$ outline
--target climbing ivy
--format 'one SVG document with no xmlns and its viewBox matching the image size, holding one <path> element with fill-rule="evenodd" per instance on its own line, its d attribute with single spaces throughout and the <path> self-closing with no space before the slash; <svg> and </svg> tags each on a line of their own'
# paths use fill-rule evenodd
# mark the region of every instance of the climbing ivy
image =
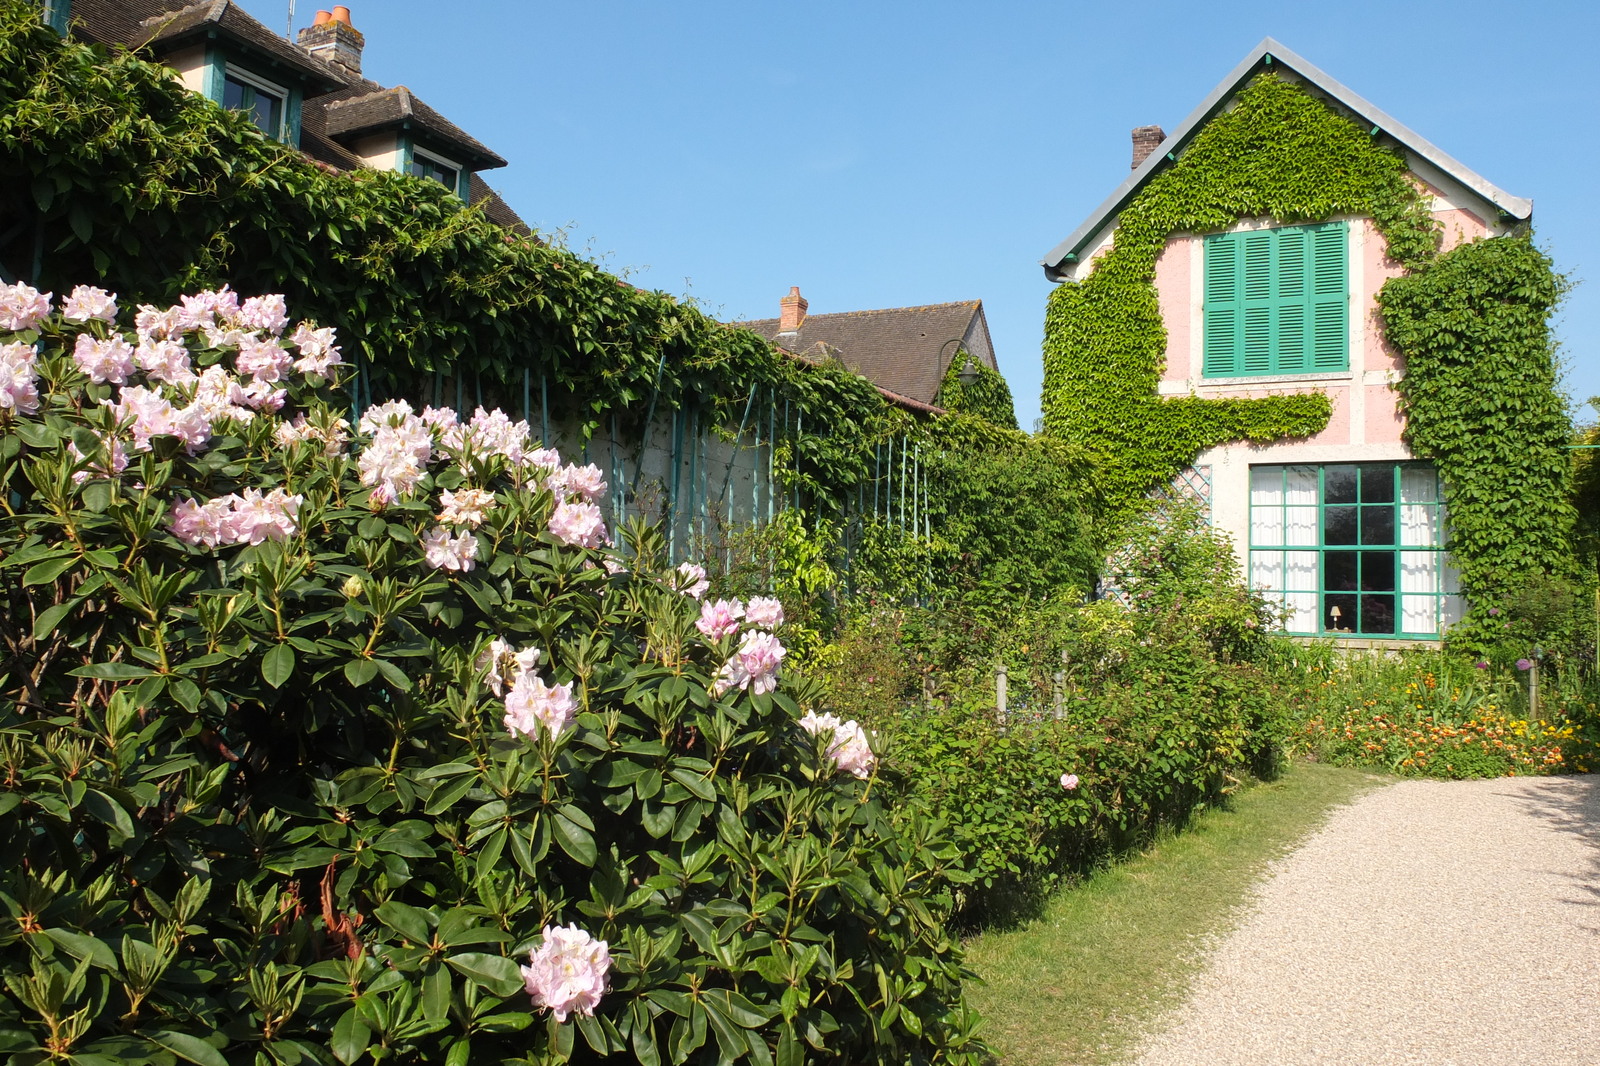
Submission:
<svg viewBox="0 0 1600 1066">
<path fill-rule="evenodd" d="M 358 404 L 400 395 L 415 401 L 538 411 L 540 381 L 548 384 L 553 417 L 591 432 L 615 415 L 624 434 L 638 434 L 650 412 L 699 407 L 716 423 L 738 426 L 754 395 L 788 413 L 783 434 L 797 491 L 838 499 L 865 476 L 869 443 L 898 430 L 903 419 L 866 380 L 840 366 L 807 364 L 784 356 L 754 332 L 730 327 L 664 293 L 639 290 L 579 256 L 499 227 L 431 181 L 384 171 L 331 172 L 261 134 L 250 121 L 188 91 L 166 69 L 131 54 L 59 39 L 28 0 L 0 0 L 0 272 L 61 293 L 87 278 L 119 293 L 123 303 L 170 303 L 181 293 L 225 283 L 244 293 L 281 292 L 299 312 L 338 329 L 345 353 L 362 368 L 352 387 Z"/>
<path fill-rule="evenodd" d="M 1169 480 L 1205 449 L 1234 439 L 1261 442 L 1312 435 L 1325 427 L 1332 408 L 1321 392 L 1230 400 L 1157 397 L 1167 341 L 1154 282 L 1156 261 L 1172 234 L 1223 230 L 1246 218 L 1263 217 L 1286 223 L 1320 221 L 1335 215 L 1369 215 L 1388 242 L 1391 257 L 1408 266 L 1423 262 L 1437 246 L 1438 232 L 1401 156 L 1294 83 L 1267 72 L 1239 92 L 1236 106 L 1209 121 L 1174 164 L 1156 175 L 1120 213 L 1114 245 L 1081 282 L 1061 284 L 1049 297 L 1044 346 L 1044 423 L 1046 432 L 1089 450 L 1101 459 L 1103 487 L 1113 520 L 1126 516 L 1148 490 Z"/>
<path fill-rule="evenodd" d="M 1008 429 L 1018 429 L 1012 394 L 1003 376 L 996 370 L 973 360 L 977 378 L 968 386 L 959 379 L 968 354 L 962 349 L 956 352 L 937 391 L 935 403 L 951 412 L 972 415 Z"/>
<path fill-rule="evenodd" d="M 1558 388 L 1548 320 L 1564 286 L 1548 259 L 1525 234 L 1470 242 L 1441 255 L 1410 274 L 1389 280 L 1378 296 L 1390 341 L 1406 360 L 1407 373 L 1397 387 L 1407 424 L 1406 439 L 1414 454 L 1434 461 L 1445 482 L 1450 516 L 1450 546 L 1469 598 L 1483 608 L 1521 588 L 1531 575 L 1571 578 L 1575 563 L 1572 536 L 1575 513 L 1569 493 L 1571 424 Z M 1475 626 L 1501 626 L 1476 617 L 1456 638 L 1469 639 Z"/>
</svg>

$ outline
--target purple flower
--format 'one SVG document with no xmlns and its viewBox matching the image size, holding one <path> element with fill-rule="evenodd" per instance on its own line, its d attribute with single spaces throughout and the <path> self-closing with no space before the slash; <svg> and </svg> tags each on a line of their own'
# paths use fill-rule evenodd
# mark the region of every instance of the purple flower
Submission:
<svg viewBox="0 0 1600 1066">
<path fill-rule="evenodd" d="M 1500 615 L 1501 611 L 1498 607 L 1490 607 L 1487 613 L 1492 617 L 1496 617 Z"/>
<path fill-rule="evenodd" d="M 1519 658 L 1515 664 L 1518 670 L 1525 671 L 1531 669 L 1534 664 L 1532 660 L 1525 658 Z"/>
<path fill-rule="evenodd" d="M 1485 660 L 1479 660 L 1473 665 L 1478 669 L 1488 669 L 1489 663 Z"/>
</svg>

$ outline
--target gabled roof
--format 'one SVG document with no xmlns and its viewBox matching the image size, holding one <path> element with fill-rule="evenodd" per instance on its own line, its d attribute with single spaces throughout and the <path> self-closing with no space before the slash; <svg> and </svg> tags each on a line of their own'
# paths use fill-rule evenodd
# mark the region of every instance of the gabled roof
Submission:
<svg viewBox="0 0 1600 1066">
<path fill-rule="evenodd" d="M 1255 75 L 1270 68 L 1290 71 L 1306 84 L 1401 146 L 1411 156 L 1427 162 L 1514 221 L 1531 218 L 1533 201 L 1507 193 L 1283 45 L 1268 36 L 1243 60 L 1077 229 L 1040 261 L 1050 281 L 1063 280 L 1062 263 L 1074 258 L 1106 228 L 1137 193 L 1159 170 L 1171 163 L 1201 129 Z"/>
<path fill-rule="evenodd" d="M 323 130 L 327 136 L 340 140 L 366 133 L 406 126 L 422 131 L 449 148 L 465 156 L 474 169 L 492 169 L 507 165 L 505 160 L 466 133 L 419 99 L 406 86 L 402 85 L 326 103 Z"/>
<path fill-rule="evenodd" d="M 915 307 L 808 315 L 794 332 L 780 332 L 780 318 L 734 323 L 759 334 L 788 351 L 809 359 L 832 357 L 867 378 L 896 401 L 909 400 L 920 406 L 932 405 L 949 364 L 958 349 L 967 346 L 976 359 L 997 370 L 980 300 Z M 959 339 L 964 345 L 948 344 Z"/>
<path fill-rule="evenodd" d="M 140 21 L 147 37 L 140 44 L 169 49 L 213 34 L 234 41 L 268 57 L 274 64 L 287 68 L 324 91 L 346 84 L 346 79 L 330 66 L 273 33 L 230 0 L 206 0 L 200 3 L 153 15 Z"/>
</svg>

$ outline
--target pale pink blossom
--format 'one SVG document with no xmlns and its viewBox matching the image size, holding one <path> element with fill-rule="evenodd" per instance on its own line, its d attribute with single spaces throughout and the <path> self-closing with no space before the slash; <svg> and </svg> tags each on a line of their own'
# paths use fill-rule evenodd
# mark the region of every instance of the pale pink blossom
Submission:
<svg viewBox="0 0 1600 1066">
<path fill-rule="evenodd" d="M 345 443 L 349 440 L 347 424 L 342 420 L 333 420 L 324 425 L 309 421 L 303 412 L 288 422 L 280 421 L 274 431 L 276 440 L 286 448 L 300 442 L 320 444 L 324 456 L 331 458 L 337 457 L 343 453 Z"/>
<path fill-rule="evenodd" d="M 341 352 L 335 341 L 335 331 L 333 327 L 314 328 L 307 323 L 301 323 L 290 339 L 298 350 L 300 357 L 293 364 L 296 370 L 314 383 L 331 378 L 330 369 L 343 363 Z"/>
<path fill-rule="evenodd" d="M 442 526 L 437 526 L 422 537 L 426 563 L 432 568 L 461 572 L 474 570 L 478 547 L 476 539 L 470 532 L 452 537 L 448 529 Z"/>
<path fill-rule="evenodd" d="M 608 486 L 598 465 L 591 464 L 581 467 L 568 463 L 547 477 L 546 486 L 558 500 L 576 498 L 596 502 L 603 498 Z"/>
<path fill-rule="evenodd" d="M 248 376 L 257 382 L 277 384 L 292 365 L 293 361 L 288 351 L 281 346 L 276 339 L 249 337 L 242 340 L 235 363 L 237 372 L 242 376 Z"/>
<path fill-rule="evenodd" d="M 745 614 L 745 609 L 739 600 L 723 600 L 702 603 L 700 618 L 696 621 L 696 626 L 702 634 L 712 640 L 718 640 L 736 633 L 740 630 L 740 620 Z"/>
<path fill-rule="evenodd" d="M 133 349 L 119 336 L 101 340 L 87 333 L 77 335 L 73 354 L 74 362 L 95 384 L 124 384 L 134 368 Z"/>
<path fill-rule="evenodd" d="M 748 624 L 773 631 L 783 625 L 785 618 L 782 604 L 778 599 L 770 597 L 753 597 L 748 603 L 745 617 Z"/>
<path fill-rule="evenodd" d="M 171 307 L 164 309 L 158 309 L 151 305 L 140 305 L 135 317 L 135 327 L 140 339 L 160 340 L 175 339 L 188 331 L 186 315 L 181 307 Z"/>
<path fill-rule="evenodd" d="M 20 343 L 0 344 L 0 408 L 15 414 L 31 414 L 37 412 L 39 404 L 39 395 L 37 390 L 36 351 L 31 345 Z"/>
<path fill-rule="evenodd" d="M 549 530 L 556 539 L 569 546 L 589 548 L 596 548 L 610 543 L 600 508 L 592 503 L 559 503 L 553 510 L 548 523 Z"/>
<path fill-rule="evenodd" d="M 542 657 L 539 648 L 531 646 L 516 651 L 509 642 L 499 638 L 494 638 L 480 655 L 475 665 L 479 671 L 485 672 L 489 688 L 496 697 L 502 696 L 508 687 L 514 686 L 519 679 L 535 669 Z"/>
<path fill-rule="evenodd" d="M 769 693 L 776 688 L 778 669 L 787 652 L 780 640 L 772 634 L 755 630 L 745 631 L 740 645 L 721 668 L 713 684 L 713 693 L 718 696 L 733 688 L 746 689 L 756 695 Z"/>
<path fill-rule="evenodd" d="M 532 669 L 519 673 L 504 697 L 505 709 L 504 724 L 510 733 L 536 737 L 540 726 L 544 727 L 552 737 L 558 737 L 576 718 L 576 705 L 572 695 L 573 685 L 569 682 L 548 687 Z"/>
<path fill-rule="evenodd" d="M 121 401 L 112 407 L 120 422 L 128 423 L 134 447 L 142 451 L 151 450 L 150 438 L 157 436 L 176 436 L 182 439 L 189 454 L 196 454 L 209 442 L 212 428 L 211 419 L 199 404 L 191 404 L 188 408 L 177 409 L 161 394 L 139 386 L 127 386 L 120 391 Z"/>
<path fill-rule="evenodd" d="M 708 591 L 710 584 L 704 567 L 685 561 L 678 566 L 676 572 L 679 576 L 675 581 L 675 590 L 698 600 Z"/>
<path fill-rule="evenodd" d="M 1075 774 L 1067 773 L 1060 776 L 1060 784 L 1063 789 L 1068 791 L 1076 789 L 1079 784 L 1079 777 Z"/>
<path fill-rule="evenodd" d="M 495 495 L 485 490 L 473 488 L 464 488 L 457 491 L 445 490 L 440 497 L 442 505 L 438 520 L 449 525 L 464 525 L 475 529 L 485 521 L 487 510 L 495 504 Z"/>
<path fill-rule="evenodd" d="M 93 286 L 81 285 L 75 287 L 63 305 L 62 312 L 63 318 L 70 321 L 81 322 L 96 320 L 108 323 L 113 322 L 118 311 L 115 295 Z"/>
<path fill-rule="evenodd" d="M 180 303 L 175 309 L 180 323 L 179 332 L 191 332 L 216 327 L 218 320 L 229 326 L 237 326 L 239 305 L 237 295 L 225 284 L 221 289 L 180 296 Z"/>
<path fill-rule="evenodd" d="M 279 293 L 248 298 L 241 304 L 237 317 L 239 322 L 247 328 L 263 331 L 274 337 L 280 336 L 289 321 L 285 298 Z"/>
<path fill-rule="evenodd" d="M 868 778 L 876 764 L 876 757 L 872 752 L 865 732 L 855 720 L 843 721 L 833 714 L 818 715 L 812 710 L 799 720 L 800 727 L 812 735 L 827 737 L 827 754 L 839 769 L 861 779 Z"/>
<path fill-rule="evenodd" d="M 403 399 L 396 399 L 368 407 L 359 420 L 358 428 L 361 433 L 370 435 L 375 433 L 382 427 L 400 427 L 415 417 L 413 407 Z"/>
<path fill-rule="evenodd" d="M 267 382 L 256 380 L 242 387 L 243 404 L 256 411 L 274 413 L 281 409 L 287 399 L 287 389 L 276 387 Z"/>
<path fill-rule="evenodd" d="M 173 534 L 187 543 L 213 548 L 220 544 L 232 542 L 232 503 L 235 497 L 230 496 L 212 500 L 202 504 L 193 500 L 183 500 L 174 505 L 170 525 Z"/>
<path fill-rule="evenodd" d="M 233 513 L 229 526 L 232 542 L 258 544 L 266 540 L 283 540 L 296 533 L 298 510 L 304 499 L 302 495 L 289 495 L 284 489 L 275 489 L 264 496 L 258 489 L 246 489 L 242 496 L 231 497 Z"/>
<path fill-rule="evenodd" d="M 528 452 L 524 458 L 524 467 L 536 471 L 541 471 L 546 475 L 554 472 L 563 465 L 562 458 L 557 450 L 549 448 L 537 448 Z"/>
<path fill-rule="evenodd" d="M 199 326 L 199 331 L 204 338 L 206 346 L 215 349 L 236 349 L 253 340 L 262 339 L 253 331 L 247 330 L 235 324 L 208 321 Z"/>
<path fill-rule="evenodd" d="M 457 412 L 452 408 L 440 408 L 431 406 L 425 406 L 420 416 L 421 420 L 436 432 L 442 435 L 454 430 L 458 430 L 461 424 Z M 456 433 L 456 446 L 459 446 L 459 433 Z"/>
<path fill-rule="evenodd" d="M 526 421 L 512 421 L 504 411 L 497 409 L 490 411 L 478 406 L 470 420 L 462 429 L 459 444 L 453 445 L 457 450 L 477 457 L 502 456 L 515 468 L 521 466 L 532 444 L 531 429 Z"/>
<path fill-rule="evenodd" d="M 22 281 L 11 285 L 0 285 L 0 329 L 18 331 L 34 329 L 42 318 L 50 313 L 52 293 L 42 293 Z"/>
<path fill-rule="evenodd" d="M 143 336 L 134 351 L 134 360 L 149 379 L 174 385 L 187 385 L 197 381 L 188 349 L 178 341 Z"/>
<path fill-rule="evenodd" d="M 410 493 L 425 473 L 433 448 L 432 434 L 428 425 L 413 414 L 409 404 L 398 400 L 369 409 L 360 422 L 360 429 L 373 435 L 357 462 L 361 482 L 373 489 L 370 499 L 377 505 L 383 506 Z"/>
<path fill-rule="evenodd" d="M 564 1022 L 572 1012 L 591 1016 L 607 989 L 607 974 L 611 964 L 607 942 L 598 940 L 573 924 L 565 928 L 554 926 L 545 927 L 541 946 L 530 951 L 530 964 L 521 967 L 526 991 L 530 996 L 534 1007 L 551 1009 L 557 1023 Z"/>
<path fill-rule="evenodd" d="M 202 371 L 196 384 L 191 406 L 212 420 L 231 419 L 242 422 L 251 422 L 256 415 L 247 405 L 247 397 L 239 381 L 224 367 L 219 364 L 213 364 Z"/>
</svg>

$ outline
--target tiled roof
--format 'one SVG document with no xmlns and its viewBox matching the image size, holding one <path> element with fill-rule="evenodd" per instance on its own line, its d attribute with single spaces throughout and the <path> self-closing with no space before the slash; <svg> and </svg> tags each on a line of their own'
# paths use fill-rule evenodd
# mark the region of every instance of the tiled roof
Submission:
<svg viewBox="0 0 1600 1066">
<path fill-rule="evenodd" d="M 323 132 L 333 139 L 409 124 L 460 153 L 465 153 L 474 169 L 489 169 L 506 166 L 506 161 L 439 114 L 402 85 L 336 100 L 325 104 Z"/>
<path fill-rule="evenodd" d="M 340 170 L 357 170 L 367 164 L 335 139 L 328 129 L 328 108 L 354 108 L 338 121 L 346 131 L 361 115 L 376 115 L 386 108 L 405 113 L 395 122 L 410 120 L 416 127 L 470 155 L 469 166 L 485 168 L 504 167 L 507 162 L 403 88 L 389 90 L 370 80 L 352 76 L 312 55 L 267 28 L 230 0 L 206 0 L 197 4 L 179 0 L 71 0 L 75 36 L 102 44 L 163 54 L 181 46 L 194 36 L 213 31 L 263 56 L 268 62 L 294 72 L 307 88 L 301 111 L 301 151 L 312 159 Z M 493 189 L 474 175 L 470 180 L 471 203 L 482 204 L 488 219 L 528 237 L 532 231 Z M 360 103 L 370 97 L 378 98 L 374 104 Z M 382 122 L 372 122 L 367 128 L 378 129 Z M 403 93 L 404 104 L 391 100 Z"/>
<path fill-rule="evenodd" d="M 779 318 L 735 323 L 756 332 L 785 349 L 812 359 L 830 354 L 881 388 L 922 405 L 931 405 L 953 354 L 963 346 L 985 365 L 997 369 L 980 300 L 915 307 L 808 315 L 795 333 L 779 333 Z M 960 339 L 961 345 L 948 343 Z"/>
</svg>

